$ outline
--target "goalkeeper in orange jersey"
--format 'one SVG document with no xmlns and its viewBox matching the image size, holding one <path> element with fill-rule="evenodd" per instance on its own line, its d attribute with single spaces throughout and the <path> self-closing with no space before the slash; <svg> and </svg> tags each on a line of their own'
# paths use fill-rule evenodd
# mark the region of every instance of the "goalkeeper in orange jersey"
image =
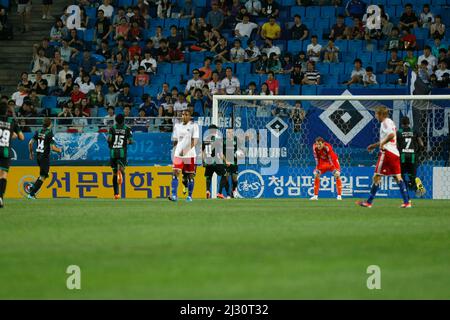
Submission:
<svg viewBox="0 0 450 320">
<path fill-rule="evenodd" d="M 338 157 L 329 143 L 325 142 L 323 138 L 317 137 L 313 146 L 313 152 L 315 159 L 316 163 L 316 167 L 314 171 L 314 196 L 309 199 L 312 200 L 318 200 L 318 194 L 320 186 L 320 175 L 327 172 L 332 172 L 336 180 L 337 195 L 337 200 L 342 200 L 341 193 L 342 195 L 342 182 L 340 176 L 340 171 L 341 171 Z"/>
</svg>

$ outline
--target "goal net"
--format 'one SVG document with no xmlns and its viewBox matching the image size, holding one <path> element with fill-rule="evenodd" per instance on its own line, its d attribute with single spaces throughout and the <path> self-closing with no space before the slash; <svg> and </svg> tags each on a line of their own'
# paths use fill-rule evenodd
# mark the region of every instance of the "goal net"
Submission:
<svg viewBox="0 0 450 320">
<path fill-rule="evenodd" d="M 424 195 L 414 189 L 415 181 L 411 183 L 411 196 L 437 199 L 450 198 L 450 173 L 449 136 L 450 96 L 354 96 L 347 92 L 339 96 L 214 96 L 212 122 L 218 126 L 225 137 L 227 129 L 232 129 L 239 142 L 239 149 L 243 153 L 238 159 L 238 196 L 244 198 L 308 197 L 313 195 L 315 162 L 312 146 L 316 137 L 321 137 L 331 144 L 338 156 L 341 167 L 342 191 L 343 197 L 366 197 L 369 191 L 377 157 L 377 151 L 370 153 L 366 150 L 368 145 L 378 141 L 380 123 L 375 119 L 374 110 L 380 106 L 386 106 L 390 111 L 390 118 L 401 128 L 401 118 L 408 117 L 412 129 L 420 138 L 421 142 L 414 156 L 414 161 L 417 167 L 417 176 L 421 179 L 426 190 Z M 321 176 L 320 197 L 336 197 L 335 178 L 329 173 Z M 383 178 L 379 197 L 398 197 L 397 185 L 392 178 Z M 217 180 L 213 179 L 213 196 L 216 192 Z"/>
</svg>

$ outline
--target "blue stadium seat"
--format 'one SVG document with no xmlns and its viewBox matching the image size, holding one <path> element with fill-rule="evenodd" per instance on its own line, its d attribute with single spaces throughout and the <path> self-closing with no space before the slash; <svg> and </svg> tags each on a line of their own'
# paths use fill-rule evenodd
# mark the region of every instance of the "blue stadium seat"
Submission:
<svg viewBox="0 0 450 320">
<path fill-rule="evenodd" d="M 341 63 L 343 62 L 339 63 L 334 63 L 330 64 L 330 74 L 338 76 L 339 74 L 343 74 L 345 71 L 345 63 Z"/>
<path fill-rule="evenodd" d="M 175 63 L 177 64 L 172 64 L 172 73 L 174 74 L 178 74 L 183 75 L 187 73 L 187 64 L 185 63 Z"/>
<path fill-rule="evenodd" d="M 291 9 L 290 13 L 291 17 L 293 17 L 298 14 L 299 15 L 303 18 L 304 18 L 305 14 L 305 7 L 297 6 L 292 6 Z"/>
<path fill-rule="evenodd" d="M 289 40 L 287 43 L 287 51 L 291 53 L 296 53 L 302 50 L 302 45 L 303 41 L 299 40 Z"/>
<path fill-rule="evenodd" d="M 316 64 L 316 68 L 320 73 L 321 74 L 328 74 L 330 71 L 330 67 L 328 63 L 318 63 Z"/>
<path fill-rule="evenodd" d="M 194 69 L 198 69 L 202 67 L 203 66 L 203 62 L 198 62 L 196 63 L 190 63 L 189 65 L 189 69 L 187 73 L 189 74 L 193 74 L 192 73 Z"/>
<path fill-rule="evenodd" d="M 353 62 L 355 58 L 355 54 L 357 53 L 353 52 L 342 52 L 342 62 L 349 63 L 353 63 Z"/>
<path fill-rule="evenodd" d="M 237 75 L 241 75 L 250 74 L 251 72 L 251 63 L 240 63 L 236 64 L 236 73 Z"/>
<path fill-rule="evenodd" d="M 261 77 L 257 74 L 247 74 L 246 76 L 245 74 L 244 86 L 247 87 L 250 82 L 255 82 L 256 84 L 258 88 L 261 82 Z"/>
<path fill-rule="evenodd" d="M 286 95 L 299 95 L 301 92 L 301 86 L 299 85 L 290 85 L 286 87 L 285 92 Z"/>
<path fill-rule="evenodd" d="M 344 52 L 348 51 L 348 40 L 337 40 L 333 43 L 335 43 L 335 47 L 336 46 L 339 48 L 340 52 Z"/>
<path fill-rule="evenodd" d="M 295 5 L 296 1 L 294 0 L 281 0 L 279 3 L 284 7 L 290 7 L 294 5 Z"/>
<path fill-rule="evenodd" d="M 305 16 L 310 17 L 317 17 L 319 20 L 321 15 L 321 10 L 320 6 L 307 6 L 305 12 Z"/>
<path fill-rule="evenodd" d="M 106 108 L 99 108 L 97 112 L 97 117 L 104 117 L 108 114 Z"/>
<path fill-rule="evenodd" d="M 97 9 L 93 7 L 86 7 L 85 9 L 86 13 L 86 17 L 87 16 L 91 19 L 96 19 L 97 11 L 96 11 Z"/>
<path fill-rule="evenodd" d="M 225 69 L 229 67 L 233 68 L 232 69 L 232 72 L 235 73 L 235 63 L 226 62 L 222 64 L 224 70 Z"/>
<path fill-rule="evenodd" d="M 206 7 L 206 0 L 195 0 L 195 4 L 199 7 Z"/>
<path fill-rule="evenodd" d="M 450 4 L 448 2 L 448 0 L 431 0 L 432 5 L 435 6 L 441 6 Z"/>
<path fill-rule="evenodd" d="M 378 74 L 376 75 L 377 81 L 380 85 L 385 84 L 387 83 L 387 79 L 386 74 Z"/>
<path fill-rule="evenodd" d="M 386 70 L 387 63 L 385 62 L 378 62 L 377 64 L 376 62 L 376 67 L 377 73 L 385 72 L 383 71 Z"/>
<path fill-rule="evenodd" d="M 125 75 L 124 78 L 124 82 L 129 84 L 130 86 L 133 85 L 134 81 L 134 76 L 130 75 Z"/>
<path fill-rule="evenodd" d="M 334 6 L 325 6 L 321 7 L 321 17 L 324 18 L 332 18 L 336 17 L 336 10 Z"/>
<path fill-rule="evenodd" d="M 279 82 L 280 87 L 283 86 L 289 86 L 290 84 L 290 75 L 286 74 L 280 74 L 276 75 L 276 78 Z"/>
<path fill-rule="evenodd" d="M 173 25 L 177 26 L 178 28 L 179 24 L 179 19 L 166 18 L 164 22 L 164 26 L 165 28 L 169 28 Z"/>
<path fill-rule="evenodd" d="M 330 20 L 327 18 L 323 18 L 319 19 L 316 19 L 315 22 L 315 28 L 317 28 L 319 30 L 326 30 L 330 29 Z M 323 33 L 323 31 L 315 31 L 315 33 L 319 36 L 319 40 L 321 37 L 320 37 Z"/>
<path fill-rule="evenodd" d="M 92 42 L 94 39 L 94 34 L 95 30 L 93 29 L 86 29 L 83 34 L 82 39 L 87 42 Z"/>
<path fill-rule="evenodd" d="M 428 38 L 429 38 L 429 29 L 427 28 L 416 28 L 412 30 L 412 33 L 416 36 L 418 40 L 424 40 Z"/>
<path fill-rule="evenodd" d="M 345 72 L 346 74 L 350 74 L 354 68 L 354 63 L 352 62 L 346 62 L 345 65 Z"/>
<path fill-rule="evenodd" d="M 149 27 L 152 28 L 157 28 L 155 27 L 160 26 L 164 28 L 164 19 L 155 18 L 153 19 L 154 18 L 150 19 L 150 22 Z"/>
<path fill-rule="evenodd" d="M 179 27 L 182 28 L 188 28 L 190 21 L 190 19 L 179 19 Z"/>
<path fill-rule="evenodd" d="M 338 75 L 331 74 L 321 75 L 321 78 L 325 76 L 326 78 L 326 82 L 325 79 L 320 81 L 324 84 L 335 85 L 339 84 L 338 83 Z"/>
<path fill-rule="evenodd" d="M 372 60 L 372 53 L 370 52 L 358 52 L 360 53 L 356 53 L 356 57 L 357 57 L 362 60 L 364 66 L 368 65 L 366 64 L 371 64 Z"/>
<path fill-rule="evenodd" d="M 190 57 L 190 62 L 203 62 L 205 57 L 206 56 L 204 52 L 191 52 Z"/>
<path fill-rule="evenodd" d="M 170 63 L 159 63 L 157 67 L 157 69 L 158 73 L 163 74 L 171 74 L 172 72 L 172 64 Z"/>
<path fill-rule="evenodd" d="M 351 40 L 349 41 L 348 42 L 348 51 L 353 52 L 358 52 L 358 53 L 362 51 L 362 41 L 360 40 Z"/>
<path fill-rule="evenodd" d="M 397 5 L 402 5 L 402 0 L 389 0 L 389 6 L 387 7 Z"/>
<path fill-rule="evenodd" d="M 317 93 L 317 86 L 315 85 L 303 85 L 301 89 L 301 94 L 304 95 L 316 95 Z"/>
<path fill-rule="evenodd" d="M 378 63 L 381 62 L 385 62 L 387 61 L 386 52 L 384 51 L 377 51 L 372 54 L 372 64 Z"/>
<path fill-rule="evenodd" d="M 135 97 L 141 97 L 143 94 L 143 87 L 141 87 L 131 86 L 130 90 L 130 94 Z"/>
<path fill-rule="evenodd" d="M 133 6 L 138 2 L 135 0 L 117 0 L 117 6 L 120 7 L 126 7 L 124 8 L 128 7 Z"/>
<path fill-rule="evenodd" d="M 396 74 L 387 74 L 386 77 L 386 83 L 389 84 L 397 84 L 398 82 L 398 78 L 400 77 Z"/>
<path fill-rule="evenodd" d="M 10 0 L 0 0 L 0 5 L 7 9 L 11 6 L 10 5 Z M 5 10 L 7 11 L 9 10 Z"/>
<path fill-rule="evenodd" d="M 41 104 L 42 108 L 51 109 L 57 108 L 57 97 L 55 96 L 44 96 L 41 100 Z"/>
</svg>

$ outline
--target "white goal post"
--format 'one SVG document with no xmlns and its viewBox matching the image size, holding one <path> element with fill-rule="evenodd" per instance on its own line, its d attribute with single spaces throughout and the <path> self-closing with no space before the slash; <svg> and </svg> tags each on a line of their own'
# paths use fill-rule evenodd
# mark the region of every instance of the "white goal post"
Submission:
<svg viewBox="0 0 450 320">
<path fill-rule="evenodd" d="M 236 108 L 241 108 L 245 107 L 250 108 L 253 106 L 257 108 L 262 104 L 271 104 L 280 108 L 291 108 L 294 102 L 317 104 L 322 110 L 326 111 L 331 104 L 339 102 L 345 103 L 353 101 L 355 105 L 358 104 L 369 111 L 373 111 L 373 109 L 379 102 L 396 101 L 400 101 L 411 106 L 411 109 L 416 107 L 421 110 L 427 112 L 432 109 L 435 104 L 443 101 L 450 102 L 450 95 L 353 95 L 347 91 L 340 95 L 275 95 L 271 96 L 263 95 L 213 95 L 211 124 L 220 127 L 220 120 L 224 110 Z M 212 190 L 211 194 L 214 198 L 217 193 L 217 178 L 215 174 L 212 180 Z M 445 116 L 450 115 L 450 108 L 440 108 L 445 110 Z M 257 123 L 259 118 L 255 117 L 248 123 Z M 448 136 L 448 125 L 449 119 L 446 120 L 447 132 L 443 134 Z M 430 130 L 423 123 L 422 130 Z M 377 132 L 373 132 L 374 138 L 377 136 Z M 346 143 L 341 138 L 340 142 Z M 450 186 L 446 186 L 449 190 L 450 195 Z M 444 182 L 449 184 L 449 181 Z M 276 117 L 271 115 L 269 117 Z M 444 144 L 443 148 L 446 148 Z"/>
</svg>

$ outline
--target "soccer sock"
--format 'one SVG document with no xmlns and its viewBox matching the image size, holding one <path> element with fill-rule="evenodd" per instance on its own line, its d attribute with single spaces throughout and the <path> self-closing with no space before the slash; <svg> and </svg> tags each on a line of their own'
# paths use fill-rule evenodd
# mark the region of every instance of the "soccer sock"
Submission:
<svg viewBox="0 0 450 320">
<path fill-rule="evenodd" d="M 6 186 L 7 180 L 3 178 L 1 179 L 0 180 L 0 198 L 3 198 L 6 188 Z"/>
<path fill-rule="evenodd" d="M 206 177 L 206 189 L 207 191 L 211 191 L 211 177 Z"/>
<path fill-rule="evenodd" d="M 369 197 L 367 201 L 370 204 L 372 204 L 373 201 L 379 188 L 380 187 L 376 184 L 372 184 L 372 187 L 371 188 Z"/>
<path fill-rule="evenodd" d="M 317 196 L 319 191 L 320 183 L 320 177 L 316 177 L 314 181 L 314 195 Z"/>
<path fill-rule="evenodd" d="M 194 180 L 193 178 L 189 178 L 188 181 L 188 193 L 189 197 L 192 197 L 192 195 L 194 188 Z"/>
<path fill-rule="evenodd" d="M 398 184 L 403 201 L 405 204 L 409 202 L 409 195 L 406 186 L 405 182 L 402 180 L 398 182 Z"/>
<path fill-rule="evenodd" d="M 232 191 L 235 191 L 237 187 L 238 183 L 238 181 L 233 179 L 232 180 Z"/>
<path fill-rule="evenodd" d="M 182 182 L 182 184 L 185 186 L 183 187 L 188 187 L 188 178 L 187 177 L 183 175 Z"/>
<path fill-rule="evenodd" d="M 336 180 L 337 193 L 340 197 L 342 193 L 342 181 L 340 177 L 337 177 Z"/>
<path fill-rule="evenodd" d="M 43 183 L 44 182 L 40 179 L 37 179 L 30 193 L 31 196 L 35 196 L 35 195 L 39 190 L 41 187 Z"/>
<path fill-rule="evenodd" d="M 113 177 L 113 183 L 114 195 L 118 195 L 119 193 L 118 178 L 116 173 Z"/>
<path fill-rule="evenodd" d="M 223 193 L 223 189 L 228 190 L 229 187 L 228 176 L 222 176 L 221 178 L 219 192 L 220 193 L 224 194 Z"/>
<path fill-rule="evenodd" d="M 173 176 L 172 183 L 171 188 L 172 186 L 172 197 L 176 197 L 177 195 L 178 185 L 179 181 L 178 183 L 178 177 L 174 175 Z"/>
</svg>

